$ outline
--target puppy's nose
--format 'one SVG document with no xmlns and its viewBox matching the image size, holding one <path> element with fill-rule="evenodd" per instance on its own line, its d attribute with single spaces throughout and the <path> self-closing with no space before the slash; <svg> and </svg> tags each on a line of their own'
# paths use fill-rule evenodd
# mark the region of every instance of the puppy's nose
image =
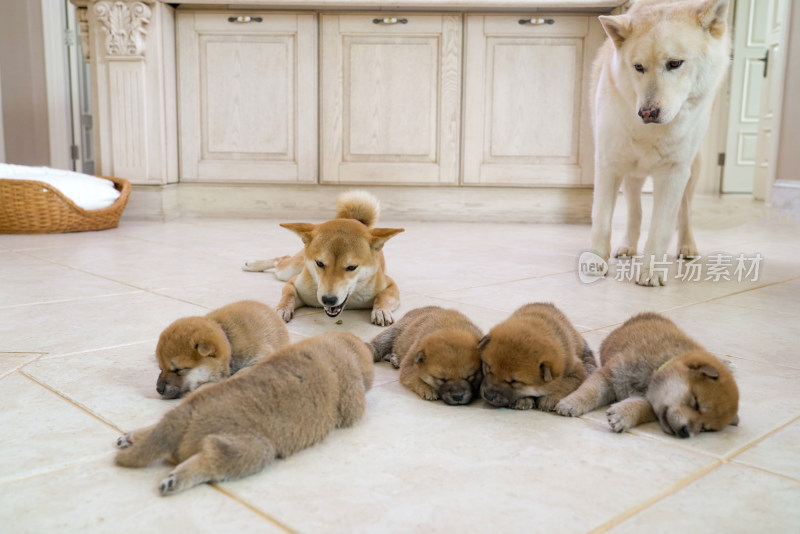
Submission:
<svg viewBox="0 0 800 534">
<path fill-rule="evenodd" d="M 325 295 L 321 297 L 321 301 L 323 305 L 328 306 L 334 306 L 338 302 L 338 298 L 334 295 Z"/>
<path fill-rule="evenodd" d="M 651 122 L 655 122 L 658 118 L 660 113 L 660 108 L 655 106 L 646 106 L 641 107 L 638 114 L 642 119 L 645 123 Z"/>
<path fill-rule="evenodd" d="M 678 431 L 678 435 L 682 438 L 686 438 L 690 437 L 690 430 L 688 426 L 687 425 L 683 425 Z"/>
<path fill-rule="evenodd" d="M 160 395 L 163 395 L 166 387 L 165 382 L 158 382 L 156 387 L 157 391 Z"/>
</svg>

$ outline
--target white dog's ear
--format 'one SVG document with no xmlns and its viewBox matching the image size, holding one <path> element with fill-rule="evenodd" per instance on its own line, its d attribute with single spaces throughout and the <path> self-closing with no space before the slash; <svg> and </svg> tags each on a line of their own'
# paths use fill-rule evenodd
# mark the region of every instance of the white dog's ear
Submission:
<svg viewBox="0 0 800 534">
<path fill-rule="evenodd" d="M 706 0 L 697 7 L 697 20 L 699 25 L 710 33 L 714 38 L 720 38 L 724 34 L 727 23 L 727 16 L 729 0 Z"/>
<path fill-rule="evenodd" d="M 312 233 L 316 226 L 316 225 L 309 223 L 281 223 L 280 226 L 290 230 L 298 235 L 302 240 L 305 245 L 307 245 L 311 242 L 312 238 Z"/>
<path fill-rule="evenodd" d="M 619 48 L 631 34 L 631 19 L 626 15 L 618 15 L 614 16 L 599 16 L 598 18 L 606 33 L 613 42 L 615 47 Z"/>
</svg>

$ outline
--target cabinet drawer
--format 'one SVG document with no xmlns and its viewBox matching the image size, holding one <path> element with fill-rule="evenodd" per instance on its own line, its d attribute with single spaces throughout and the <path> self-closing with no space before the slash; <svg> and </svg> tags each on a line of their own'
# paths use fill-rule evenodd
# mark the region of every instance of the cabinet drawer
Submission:
<svg viewBox="0 0 800 534">
<path fill-rule="evenodd" d="M 179 107 L 181 162 L 181 179 L 185 181 L 209 181 L 307 183 L 317 180 L 317 33 L 316 16 L 312 14 L 294 14 L 219 12 L 179 12 L 177 16 Z M 228 19 L 249 16 L 249 22 L 237 23 Z"/>
<path fill-rule="evenodd" d="M 377 13 L 369 14 L 321 15 L 321 181 L 327 183 L 457 184 L 459 165 L 461 60 L 461 16 L 455 15 Z"/>
<path fill-rule="evenodd" d="M 553 185 L 576 186 L 592 184 L 592 145 L 590 123 L 585 90 L 589 83 L 591 62 L 604 34 L 595 17 L 536 14 L 535 24 L 519 22 L 532 19 L 530 15 L 494 16 L 467 15 L 465 26 L 465 89 L 463 182 L 467 184 L 502 185 Z"/>
</svg>

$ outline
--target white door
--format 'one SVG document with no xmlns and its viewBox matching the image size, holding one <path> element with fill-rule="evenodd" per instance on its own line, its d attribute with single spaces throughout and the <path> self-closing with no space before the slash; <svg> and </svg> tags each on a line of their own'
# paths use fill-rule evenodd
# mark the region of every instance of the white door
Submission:
<svg viewBox="0 0 800 534">
<path fill-rule="evenodd" d="M 735 4 L 733 39 L 733 61 L 731 71 L 731 82 L 727 140 L 722 186 L 722 193 L 751 193 L 753 189 L 753 181 L 758 133 L 759 112 L 764 74 L 768 9 L 771 0 L 737 0 Z"/>
<path fill-rule="evenodd" d="M 753 188 L 753 195 L 756 199 L 763 200 L 766 196 L 767 189 L 774 180 L 776 156 L 773 132 L 776 126 L 777 109 L 782 100 L 783 81 L 785 68 L 782 45 L 786 42 L 785 32 L 788 10 L 788 2 L 784 0 L 769 0 L 768 28 L 766 33 L 767 59 L 764 68 L 765 76 L 760 107 Z"/>
</svg>

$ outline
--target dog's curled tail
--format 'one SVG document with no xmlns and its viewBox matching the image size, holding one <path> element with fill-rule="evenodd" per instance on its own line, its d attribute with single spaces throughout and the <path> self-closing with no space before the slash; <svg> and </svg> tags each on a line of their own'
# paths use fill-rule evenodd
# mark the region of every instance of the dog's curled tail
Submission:
<svg viewBox="0 0 800 534">
<path fill-rule="evenodd" d="M 361 190 L 352 190 L 339 195 L 336 202 L 337 207 L 336 218 L 354 219 L 359 221 L 366 226 L 370 228 L 377 223 L 380 212 L 380 205 L 378 199 L 368 192 Z"/>
</svg>

